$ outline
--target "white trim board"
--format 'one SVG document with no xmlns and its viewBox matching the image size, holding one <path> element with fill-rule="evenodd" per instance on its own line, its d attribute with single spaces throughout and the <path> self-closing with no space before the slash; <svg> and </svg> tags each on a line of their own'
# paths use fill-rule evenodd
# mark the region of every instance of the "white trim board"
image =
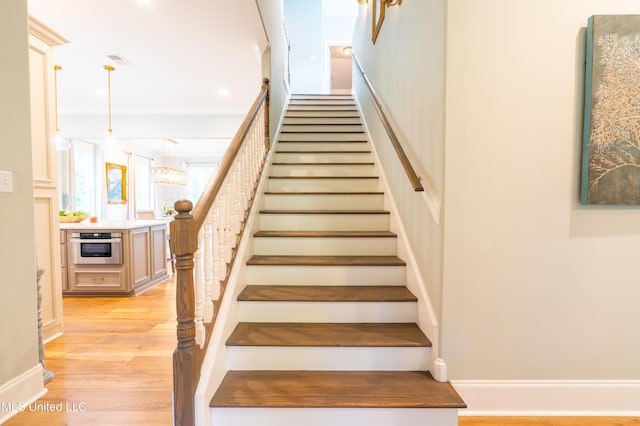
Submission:
<svg viewBox="0 0 640 426">
<path fill-rule="evenodd" d="M 20 411 L 20 403 L 28 404 L 42 397 L 47 391 L 43 385 L 43 370 L 41 364 L 38 364 L 0 387 L 0 400 L 3 404 L 2 410 L 0 410 L 0 424 L 5 422 Z M 5 408 L 12 408 L 8 411 L 4 411 Z"/>
<path fill-rule="evenodd" d="M 451 380 L 452 384 L 469 407 L 458 412 L 462 416 L 627 416 L 640 416 L 640 380 L 535 380 L 513 381 L 471 380 Z"/>
</svg>

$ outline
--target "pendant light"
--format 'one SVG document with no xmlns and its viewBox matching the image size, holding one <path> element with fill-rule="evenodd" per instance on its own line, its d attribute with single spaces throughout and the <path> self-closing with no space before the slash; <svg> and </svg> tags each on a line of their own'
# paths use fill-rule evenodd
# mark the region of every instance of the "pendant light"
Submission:
<svg viewBox="0 0 640 426">
<path fill-rule="evenodd" d="M 55 119 L 56 133 L 54 139 L 55 146 L 57 151 L 66 151 L 70 149 L 70 143 L 67 139 L 62 137 L 60 133 L 59 125 L 58 108 L 58 100 L 57 77 L 57 72 L 63 68 L 58 65 L 54 65 L 54 85 L 55 107 Z"/>
<path fill-rule="evenodd" d="M 108 87 L 107 88 L 108 110 L 108 126 L 107 135 L 105 139 L 104 144 L 102 148 L 107 150 L 111 148 L 115 142 L 112 133 L 112 125 L 111 102 L 111 72 L 116 70 L 113 66 L 107 65 L 102 66 L 107 72 Z"/>
</svg>

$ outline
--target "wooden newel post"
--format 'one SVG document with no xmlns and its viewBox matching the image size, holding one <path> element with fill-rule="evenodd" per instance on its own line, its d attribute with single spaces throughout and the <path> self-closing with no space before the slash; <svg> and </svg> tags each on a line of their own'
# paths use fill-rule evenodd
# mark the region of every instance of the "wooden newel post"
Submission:
<svg viewBox="0 0 640 426">
<path fill-rule="evenodd" d="M 269 91 L 271 86 L 269 85 L 270 81 L 268 78 L 263 78 L 263 83 L 262 87 L 264 88 L 266 87 L 267 92 L 265 100 L 265 117 L 264 115 L 265 125 L 264 133 L 266 152 L 269 152 L 270 148 L 270 135 L 269 131 L 270 127 L 270 101 L 269 97 L 270 95 Z"/>
<path fill-rule="evenodd" d="M 194 425 L 195 418 L 194 395 L 198 380 L 200 364 L 199 359 L 200 353 L 195 341 L 195 325 L 194 321 L 195 309 L 194 284 L 193 274 L 194 264 L 194 254 L 197 249 L 197 232 L 194 219 L 190 213 L 194 206 L 189 200 L 178 200 L 174 207 L 178 213 L 170 225 L 170 247 L 176 258 L 176 302 L 177 324 L 177 347 L 173 355 L 174 411 L 174 424 L 182 426 Z"/>
</svg>

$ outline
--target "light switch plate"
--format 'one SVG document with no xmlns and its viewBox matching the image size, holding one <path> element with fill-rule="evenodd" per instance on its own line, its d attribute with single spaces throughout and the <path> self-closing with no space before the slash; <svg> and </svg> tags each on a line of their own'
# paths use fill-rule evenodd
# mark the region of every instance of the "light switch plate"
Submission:
<svg viewBox="0 0 640 426">
<path fill-rule="evenodd" d="M 0 192 L 13 192 L 13 175 L 11 171 L 0 171 Z"/>
</svg>

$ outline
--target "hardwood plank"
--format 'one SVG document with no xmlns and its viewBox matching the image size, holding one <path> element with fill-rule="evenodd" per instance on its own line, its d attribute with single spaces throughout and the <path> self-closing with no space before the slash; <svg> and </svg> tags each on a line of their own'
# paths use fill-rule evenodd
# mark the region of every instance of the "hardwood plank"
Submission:
<svg viewBox="0 0 640 426">
<path fill-rule="evenodd" d="M 344 408 L 464 408 L 465 404 L 450 384 L 436 382 L 428 372 L 304 371 L 229 371 L 225 377 L 218 391 L 211 401 L 211 407 L 291 407 L 306 408 L 321 407 Z"/>
<path fill-rule="evenodd" d="M 313 237 L 351 238 L 349 237 L 365 238 L 369 237 L 374 238 L 398 238 L 395 233 L 388 231 L 299 231 L 257 231 L 254 235 L 254 237 Z"/>
<path fill-rule="evenodd" d="M 359 151 L 355 150 L 344 150 L 328 151 L 330 150 L 324 151 L 302 150 L 281 150 L 279 149 L 274 152 L 277 154 L 366 154 L 372 152 L 369 150 L 361 150 Z M 309 141 L 301 141 L 304 142 L 311 142 Z M 328 142 L 326 141 L 318 141 L 321 142 Z M 362 143 L 361 141 L 356 143 Z M 340 162 L 335 164 L 341 164 Z M 289 142 L 294 142 L 293 140 Z M 298 141 L 294 143 L 299 143 Z"/>
<path fill-rule="evenodd" d="M 271 164 L 275 166 L 325 166 L 331 165 L 332 166 L 371 166 L 376 163 L 370 162 L 353 162 L 345 163 L 323 162 L 272 162 Z"/>
<path fill-rule="evenodd" d="M 300 323 L 240 322 L 234 330 L 227 341 L 227 346 L 271 346 L 302 347 L 430 347 L 431 343 L 415 324 L 409 323 Z"/>
<path fill-rule="evenodd" d="M 405 262 L 395 256 L 295 256 L 273 255 L 255 255 L 247 261 L 247 265 L 282 265 L 305 266 L 406 266 Z"/>
<path fill-rule="evenodd" d="M 621 426 L 640 425 L 640 417 L 618 417 L 614 416 L 582 417 L 561 417 L 545 416 L 529 417 L 507 416 L 491 416 L 483 417 L 459 416 L 458 425 L 463 426 L 586 426 L 590 425 L 597 426 Z"/>
<path fill-rule="evenodd" d="M 264 194 L 269 195 L 383 195 L 383 192 L 375 191 L 369 191 L 347 192 L 337 192 L 333 191 L 317 192 L 293 192 L 271 191 L 265 191 Z"/>
<path fill-rule="evenodd" d="M 260 210 L 260 214 L 390 214 L 390 211 L 378 210 L 283 210 L 263 209 L 265 210 Z"/>
<path fill-rule="evenodd" d="M 306 302 L 414 302 L 418 299 L 404 286 L 303 286 L 281 285 L 247 285 L 238 297 L 238 301 L 277 301 Z"/>
</svg>

